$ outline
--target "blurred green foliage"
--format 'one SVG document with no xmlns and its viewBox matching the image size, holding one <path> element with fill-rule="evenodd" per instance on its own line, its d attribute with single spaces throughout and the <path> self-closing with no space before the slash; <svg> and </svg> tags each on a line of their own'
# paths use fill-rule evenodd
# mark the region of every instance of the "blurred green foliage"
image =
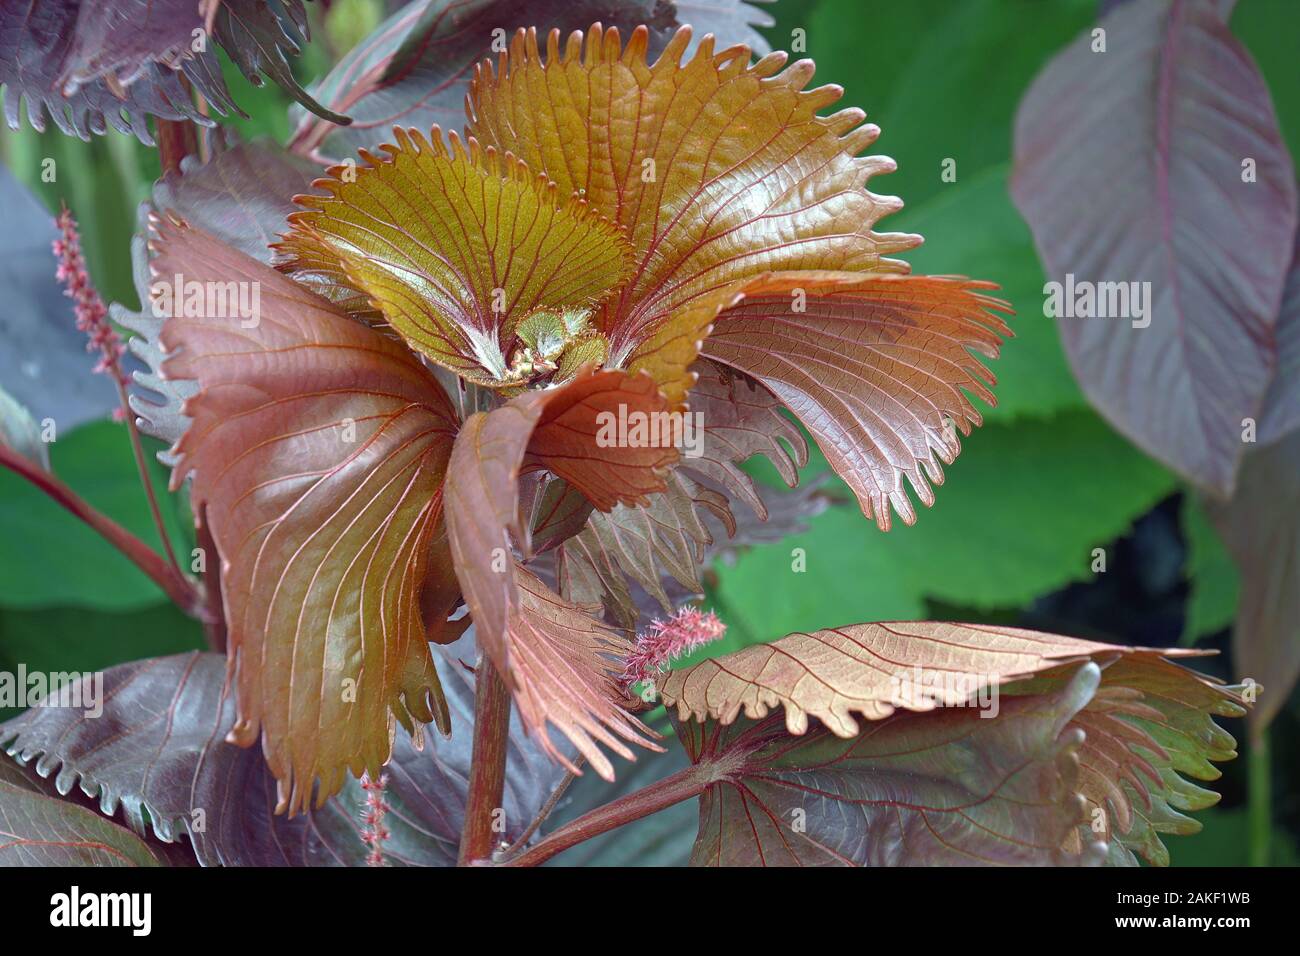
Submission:
<svg viewBox="0 0 1300 956">
<path fill-rule="evenodd" d="M 5 528 L 7 544 L 0 548 L 0 608 L 28 608 L 72 606 L 118 611 L 142 608 L 166 600 L 160 589 L 106 541 L 19 477 L 7 471 L 0 471 L 0 525 Z M 107 421 L 87 424 L 51 444 L 52 470 L 93 505 L 155 548 L 160 547 L 132 455 L 125 425 Z M 179 556 L 187 557 L 192 546 L 192 524 L 180 497 L 166 494 L 167 470 L 150 454 L 151 469 L 162 510 Z M 150 451 L 160 450 L 160 443 L 150 442 Z"/>
</svg>

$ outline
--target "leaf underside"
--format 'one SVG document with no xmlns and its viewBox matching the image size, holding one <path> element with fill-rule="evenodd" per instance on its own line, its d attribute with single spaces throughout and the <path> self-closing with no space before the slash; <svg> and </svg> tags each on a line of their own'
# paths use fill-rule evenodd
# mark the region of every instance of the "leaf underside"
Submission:
<svg viewBox="0 0 1300 956">
<path fill-rule="evenodd" d="M 1300 428 L 1272 444 L 1252 450 L 1243 461 L 1236 493 L 1229 502 L 1207 501 L 1207 513 L 1241 572 L 1241 591 L 1233 633 L 1234 661 L 1239 677 L 1252 679 L 1267 688 L 1251 717 L 1260 728 L 1268 726 L 1284 706 L 1300 675 L 1300 589 L 1295 585 L 1300 571 Z"/>
<path fill-rule="evenodd" d="M 1061 847 L 1083 821 L 1083 801 L 1075 792 L 1082 733 L 1068 723 L 1088 701 L 1100 678 L 1095 664 L 1084 664 L 1068 684 L 1056 692 L 1004 702 L 998 718 L 983 721 L 975 709 L 944 708 L 923 714 L 900 711 L 846 740 L 819 725 L 798 737 L 788 735 L 778 714 L 756 722 L 744 718 L 731 724 L 684 722 L 677 726 L 693 761 L 721 778 L 701 796 L 699 833 L 690 863 L 715 866 L 1094 865 L 1101 862 L 1105 846 L 1095 841 L 1076 854 Z"/>
<path fill-rule="evenodd" d="M 151 285 L 147 240 L 149 211 L 168 210 L 190 224 L 259 261 L 269 262 L 273 254 L 269 246 L 286 227 L 287 217 L 296 209 L 291 196 L 307 191 L 318 167 L 267 142 L 255 141 L 217 152 L 203 165 L 194 157 L 185 157 L 178 172 L 169 172 L 155 184 L 151 203 L 141 204 L 138 233 L 132 240 L 132 258 L 135 287 L 142 306 L 135 312 L 116 302 L 109 307 L 113 321 L 135 333 L 127 345 L 148 369 L 133 373 L 137 386 L 128 397 L 139 427 L 148 434 L 173 444 L 183 435 L 189 420 L 180 412 L 184 401 L 194 393 L 194 383 L 164 379 L 161 372 L 163 357 L 159 342 L 163 321 L 150 307 Z M 166 451 L 159 453 L 161 461 L 173 463 Z"/>
<path fill-rule="evenodd" d="M 1169 860 L 1158 833 L 1195 833 L 1200 825 L 1178 812 L 1210 806 L 1218 797 L 1180 777 L 1213 780 L 1219 775 L 1210 763 L 1235 757 L 1234 742 L 1210 717 L 1244 715 L 1237 688 L 1222 687 L 1164 658 L 1194 656 L 1193 652 L 1122 647 L 1016 629 L 937 623 L 863 624 L 791 636 L 669 673 L 659 691 L 692 748 L 711 735 L 722 741 L 707 758 L 729 767 L 726 747 L 746 754 L 753 739 L 769 740 L 782 772 L 774 785 L 764 760 L 758 757 L 760 783 L 857 806 L 870 826 L 883 827 L 876 850 L 856 846 L 845 832 L 833 831 L 831 842 L 793 838 L 776 857 L 783 862 L 923 863 L 941 861 L 950 849 L 990 862 L 1007 862 L 1017 849 L 982 845 L 991 833 L 1024 841 L 1037 855 L 1017 862 L 1084 862 L 1107 853 L 1110 863 L 1132 864 L 1136 853 L 1161 866 Z M 1053 734 L 1023 752 L 1030 757 L 1055 740 L 1073 755 L 1050 799 L 1070 813 L 1067 829 L 1038 830 L 1043 821 L 994 824 L 960 814 L 929 817 L 944 805 L 927 802 L 931 783 L 952 784 L 966 771 L 1013 780 L 1022 769 L 1012 750 L 971 763 L 965 749 L 975 743 L 1001 747 L 1025 711 L 1070 699 Z M 747 780 L 703 806 L 698 860 L 780 851 L 770 834 L 751 847 L 738 822 L 750 799 L 758 801 L 769 818 L 789 817 L 791 795 L 774 811 Z M 863 781 L 854 760 L 867 753 L 919 763 L 898 777 Z M 910 845 L 912 834 L 928 833 L 947 849 Z M 928 742 L 922 748 L 890 749 L 913 734 Z M 902 806 L 907 812 L 877 820 L 874 812 Z M 889 797 L 866 797 L 857 787 L 885 790 Z M 977 712 L 991 700 L 998 705 L 991 717 Z M 908 816 L 923 805 L 924 826 Z M 972 807 L 1004 799 L 991 793 Z"/>
</svg>

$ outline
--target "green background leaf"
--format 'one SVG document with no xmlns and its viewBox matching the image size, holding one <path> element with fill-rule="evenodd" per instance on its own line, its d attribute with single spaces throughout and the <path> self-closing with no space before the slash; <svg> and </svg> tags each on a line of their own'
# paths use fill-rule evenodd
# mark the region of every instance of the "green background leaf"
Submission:
<svg viewBox="0 0 1300 956">
<path fill-rule="evenodd" d="M 160 588 L 90 528 L 14 474 L 0 470 L 0 525 L 4 530 L 0 545 L 0 607 L 35 608 L 61 605 L 116 610 L 138 609 L 165 600 Z M 134 462 L 125 425 L 97 421 L 60 436 L 49 446 L 53 472 L 102 512 L 125 526 L 152 547 L 160 548 Z M 183 560 L 190 552 L 182 518 L 183 503 L 166 492 L 166 471 L 153 456 L 160 445 L 151 442 L 145 447 L 157 493 L 178 554 Z"/>
<path fill-rule="evenodd" d="M 1133 520 L 1177 488 L 1172 476 L 1115 435 L 1091 413 L 1069 412 L 1047 421 L 1028 420 L 976 430 L 937 490 L 935 507 L 921 510 L 916 525 L 880 534 L 853 507 L 836 506 L 812 520 L 809 533 L 742 554 L 733 566 L 719 567 L 716 597 L 732 630 L 711 652 L 738 647 L 737 625 L 744 636 L 766 641 L 793 631 L 860 622 L 924 617 L 926 596 L 986 609 L 1026 603 L 1040 593 L 1089 576 L 1093 550 L 1125 532 Z M 807 573 L 792 572 L 793 548 L 805 549 Z M 815 460 L 809 469 L 825 467 Z"/>
</svg>

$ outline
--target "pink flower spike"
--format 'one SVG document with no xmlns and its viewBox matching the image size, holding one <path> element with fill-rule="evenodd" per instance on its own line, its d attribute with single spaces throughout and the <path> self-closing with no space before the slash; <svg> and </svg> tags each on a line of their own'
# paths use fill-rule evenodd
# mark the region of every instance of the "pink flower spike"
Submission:
<svg viewBox="0 0 1300 956">
<path fill-rule="evenodd" d="M 390 835 L 384 821 L 390 808 L 386 800 L 386 789 L 389 777 L 384 773 L 377 781 L 370 778 L 368 774 L 362 774 L 361 785 L 366 794 L 366 808 L 362 815 L 363 826 L 361 837 L 368 849 L 366 866 L 381 867 L 386 865 L 383 850 L 383 845 Z"/>
<path fill-rule="evenodd" d="M 94 371 L 108 374 L 124 390 L 129 382 L 119 363 L 126 347 L 108 318 L 108 310 L 88 275 L 81 249 L 77 223 L 65 205 L 56 220 L 62 236 L 51 244 L 58 261 L 56 278 L 65 285 L 65 293 L 74 303 L 77 328 L 88 335 L 87 350 L 100 352 L 100 359 Z M 114 417 L 121 421 L 126 415 L 119 409 Z"/>
<path fill-rule="evenodd" d="M 666 621 L 654 620 L 645 631 L 637 636 L 635 649 L 628 655 L 622 680 L 625 687 L 651 680 L 667 668 L 671 661 L 719 638 L 725 633 L 726 627 L 713 611 L 704 612 L 693 606 L 684 606 Z"/>
</svg>

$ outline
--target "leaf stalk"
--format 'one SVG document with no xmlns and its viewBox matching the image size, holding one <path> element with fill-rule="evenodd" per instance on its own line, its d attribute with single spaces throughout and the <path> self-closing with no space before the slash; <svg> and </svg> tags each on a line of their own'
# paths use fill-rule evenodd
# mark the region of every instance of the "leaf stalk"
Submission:
<svg viewBox="0 0 1300 956">
<path fill-rule="evenodd" d="M 204 619 L 206 603 L 202 589 L 163 557 L 125 528 L 93 507 L 62 481 L 36 464 L 6 446 L 0 445 L 0 464 L 29 482 L 61 506 L 96 531 L 154 581 L 182 611 L 200 620 Z"/>
<path fill-rule="evenodd" d="M 711 776 L 706 766 L 691 766 L 630 794 L 587 813 L 545 836 L 536 844 L 501 864 L 507 866 L 537 866 L 570 847 L 701 794 L 715 778 Z"/>
<path fill-rule="evenodd" d="M 504 680 L 485 653 L 479 662 L 476 679 L 475 720 L 471 764 L 458 865 L 473 865 L 490 861 L 497 841 L 494 825 L 503 800 L 507 757 L 511 696 Z"/>
</svg>

